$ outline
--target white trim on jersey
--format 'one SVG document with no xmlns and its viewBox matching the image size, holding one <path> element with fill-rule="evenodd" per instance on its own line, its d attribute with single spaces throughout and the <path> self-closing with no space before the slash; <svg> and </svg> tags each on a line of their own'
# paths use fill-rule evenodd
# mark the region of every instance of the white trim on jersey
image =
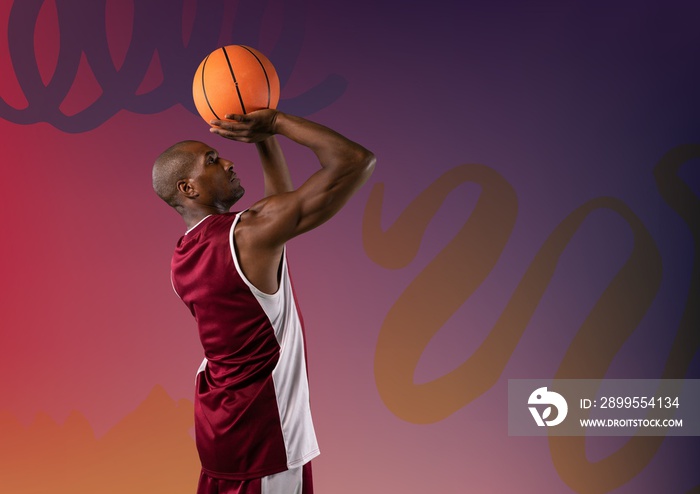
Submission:
<svg viewBox="0 0 700 494">
<path fill-rule="evenodd" d="M 209 214 L 203 218 L 196 224 L 190 228 L 186 230 L 185 235 L 186 235 L 198 226 L 205 220 L 209 217 L 213 215 Z"/>
<path fill-rule="evenodd" d="M 302 466 L 291 469 L 275 474 L 261 478 L 261 494 L 301 494 L 303 491 L 303 483 Z"/>
<path fill-rule="evenodd" d="M 204 358 L 199 367 L 195 375 L 195 386 L 197 377 L 199 374 L 200 373 L 205 371 L 206 367 L 208 361 L 207 358 Z"/>
<path fill-rule="evenodd" d="M 170 274 L 170 278 L 171 286 L 174 292 L 181 301 L 182 299 L 176 289 L 174 284 L 173 277 L 173 273 L 171 269 Z"/>
<path fill-rule="evenodd" d="M 236 255 L 234 229 L 242 213 L 238 213 L 232 224 L 229 235 L 230 247 L 235 267 L 242 280 L 248 286 L 270 321 L 280 348 L 279 360 L 272 373 L 283 436 L 287 454 L 287 467 L 292 468 L 301 466 L 320 454 L 315 435 L 309 404 L 309 392 L 301 324 L 293 294 L 286 261 L 286 247 L 283 252 L 278 291 L 273 294 L 264 293 L 252 284 L 244 275 Z"/>
</svg>

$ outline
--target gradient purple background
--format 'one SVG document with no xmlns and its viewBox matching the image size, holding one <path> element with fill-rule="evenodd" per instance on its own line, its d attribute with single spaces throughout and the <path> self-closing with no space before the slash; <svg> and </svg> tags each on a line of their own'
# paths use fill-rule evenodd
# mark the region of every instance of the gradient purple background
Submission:
<svg viewBox="0 0 700 494">
<path fill-rule="evenodd" d="M 647 314 L 610 367 L 607 377 L 648 378 L 660 376 L 687 300 L 694 249 L 689 228 L 659 197 L 651 170 L 666 152 L 681 144 L 697 143 L 700 126 L 699 6 L 692 2 L 642 2 L 506 1 L 397 3 L 388 1 L 314 2 L 268 1 L 258 39 L 237 36 L 225 23 L 243 12 L 242 2 L 230 2 L 222 31 L 200 58 L 220 44 L 244 43 L 271 54 L 287 28 L 303 35 L 298 59 L 271 61 L 294 69 L 282 90 L 282 104 L 335 74 L 348 83 L 340 98 L 308 116 L 373 149 L 379 162 L 372 179 L 333 221 L 289 244 L 290 260 L 306 324 L 314 415 L 323 454 L 314 463 L 317 488 L 320 493 L 390 492 L 425 493 L 571 492 L 555 471 L 546 438 L 507 437 L 506 391 L 508 378 L 552 378 L 581 322 L 631 251 L 631 233 L 620 217 L 602 210 L 591 215 L 566 249 L 554 277 L 497 385 L 466 407 L 434 425 L 415 425 L 399 419 L 382 404 L 373 378 L 374 351 L 381 322 L 404 288 L 465 223 L 480 187 L 465 183 L 452 193 L 430 225 L 415 261 L 402 270 L 387 270 L 373 263 L 362 250 L 361 219 L 371 186 L 385 183 L 383 226 L 389 226 L 414 197 L 445 172 L 463 163 L 480 163 L 498 171 L 516 189 L 519 211 L 514 231 L 489 278 L 430 343 L 416 370 L 415 382 L 427 382 L 461 364 L 485 338 L 544 240 L 569 213 L 591 198 L 608 195 L 621 199 L 639 216 L 656 241 L 663 260 L 662 285 Z M 241 209 L 261 196 L 262 184 L 253 147 L 212 138 L 202 120 L 179 104 L 151 115 L 123 110 L 94 129 L 70 134 L 44 122 L 25 124 L 2 118 L 5 222 L 0 252 L 3 320 L 0 341 L 0 410 L 12 413 L 28 426 L 39 411 L 61 423 L 73 409 L 82 412 L 100 437 L 143 401 L 157 383 L 174 399 L 191 399 L 194 372 L 202 356 L 193 320 L 169 287 L 169 258 L 184 225 L 152 192 L 149 175 L 154 157 L 172 143 L 185 138 L 203 139 L 234 160 L 247 190 Z M 667 438 L 648 467 L 614 493 L 684 493 L 700 483 L 698 438 Z M 35 53 L 46 83 L 56 63 L 58 31 L 53 1 L 46 1 L 37 24 Z M 7 34 L 11 1 L 2 0 L 0 60 L 2 98 L 17 109 L 26 105 L 9 56 Z M 131 32 L 131 3 L 106 1 L 109 42 L 115 59 L 126 59 Z M 312 154 L 283 141 L 297 185 L 317 167 Z M 100 87 L 89 75 L 75 85 L 66 111 L 80 112 Z M 608 456 L 622 442 L 590 439 L 589 460 Z M 682 167 L 681 177 L 699 195 L 698 159 Z M 146 78 L 144 95 L 165 76 L 157 70 Z M 696 354 L 687 376 L 700 379 L 700 359 Z M 186 1 L 185 12 L 208 8 L 206 2 Z"/>
</svg>

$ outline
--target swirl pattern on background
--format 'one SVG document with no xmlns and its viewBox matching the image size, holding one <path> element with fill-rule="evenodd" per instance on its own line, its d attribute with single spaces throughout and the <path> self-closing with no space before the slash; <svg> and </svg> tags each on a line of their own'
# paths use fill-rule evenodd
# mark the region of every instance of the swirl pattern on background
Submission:
<svg viewBox="0 0 700 494">
<path fill-rule="evenodd" d="M 377 184 L 372 191 L 363 220 L 363 239 L 366 252 L 374 262 L 388 269 L 403 268 L 413 260 L 429 223 L 449 193 L 463 182 L 475 182 L 483 187 L 477 205 L 458 233 L 409 285 L 389 311 L 382 325 L 375 354 L 375 378 L 379 392 L 386 406 L 397 416 L 412 423 L 425 424 L 440 421 L 476 399 L 496 384 L 554 274 L 561 254 L 590 213 L 601 208 L 616 212 L 629 226 L 633 235 L 633 249 L 624 265 L 613 277 L 574 337 L 555 376 L 559 379 L 587 379 L 604 378 L 611 362 L 638 326 L 659 291 L 662 275 L 662 260 L 655 241 L 637 215 L 621 200 L 611 197 L 593 198 L 568 215 L 551 233 L 531 263 L 506 308 L 481 346 L 459 367 L 428 383 L 414 384 L 413 375 L 419 360 L 430 340 L 485 279 L 496 263 L 513 229 L 517 212 L 517 200 L 513 189 L 500 174 L 481 165 L 463 165 L 445 173 L 413 200 L 390 228 L 383 232 L 380 225 L 384 186 Z M 681 165 L 700 156 L 700 145 L 686 145 L 672 149 L 656 164 L 655 175 L 661 196 L 687 224 L 693 233 L 695 252 L 692 280 L 682 321 L 678 329 L 662 378 L 679 379 L 685 377 L 689 366 L 700 345 L 700 311 L 694 302 L 700 295 L 698 259 L 700 240 L 698 198 L 677 174 Z M 639 473 L 655 456 L 665 437 L 632 437 L 619 450 L 597 463 L 586 459 L 585 437 L 550 437 L 551 455 L 560 477 L 578 492 L 607 492 L 624 484 Z"/>
<path fill-rule="evenodd" d="M 179 103 L 195 114 L 191 93 L 192 77 L 197 66 L 206 55 L 219 46 L 222 38 L 231 39 L 231 43 L 256 45 L 263 28 L 263 17 L 269 1 L 237 3 L 233 26 L 224 25 L 224 12 L 232 3 L 219 0 L 206 2 L 206 8 L 196 8 L 192 23 L 192 31 L 186 44 L 183 40 L 183 16 L 184 0 L 146 0 L 133 2 L 133 30 L 124 63 L 118 69 L 111 54 L 105 25 L 91 20 L 106 19 L 107 0 L 54 0 L 60 39 L 57 65 L 48 83 L 43 83 L 35 51 L 35 39 L 37 20 L 46 0 L 27 0 L 13 3 L 7 32 L 10 55 L 15 75 L 28 103 L 27 108 L 17 109 L 0 97 L 0 117 L 18 124 L 48 123 L 65 132 L 78 133 L 94 129 L 108 120 L 122 109 L 141 114 L 156 114 Z M 300 55 L 304 31 L 305 0 L 295 0 L 286 6 L 280 35 L 274 48 L 267 54 L 274 63 L 283 88 L 288 80 Z M 332 73 L 321 82 L 295 97 L 281 100 L 280 108 L 299 115 L 311 114 L 331 104 L 343 94 L 347 85 L 346 79 Z M 66 115 L 59 107 L 71 91 L 81 91 L 75 84 L 83 54 L 102 92 L 94 102 L 74 115 Z M 139 88 L 156 54 L 164 76 L 161 84 L 144 94 L 139 94 Z"/>
</svg>

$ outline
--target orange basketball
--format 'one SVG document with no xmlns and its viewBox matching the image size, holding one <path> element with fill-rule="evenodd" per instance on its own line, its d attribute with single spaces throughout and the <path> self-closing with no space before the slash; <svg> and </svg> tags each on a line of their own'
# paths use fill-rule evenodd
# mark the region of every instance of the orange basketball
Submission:
<svg viewBox="0 0 700 494">
<path fill-rule="evenodd" d="M 196 108 L 204 120 L 208 122 L 214 119 L 224 119 L 226 114 L 245 114 L 257 110 L 268 108 L 276 108 L 279 101 L 280 91 L 279 79 L 272 63 L 258 50 L 242 45 L 229 45 L 216 49 L 202 61 L 195 74 L 193 82 L 193 97 Z"/>
</svg>

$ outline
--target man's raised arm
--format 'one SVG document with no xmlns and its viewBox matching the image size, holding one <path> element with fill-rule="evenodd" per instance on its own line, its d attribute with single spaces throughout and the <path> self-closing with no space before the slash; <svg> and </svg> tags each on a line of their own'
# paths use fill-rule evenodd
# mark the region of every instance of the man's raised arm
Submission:
<svg viewBox="0 0 700 494">
<path fill-rule="evenodd" d="M 375 159 L 373 154 L 360 145 L 348 139 L 329 128 L 302 118 L 282 113 L 275 110 L 262 110 L 242 116 L 233 116 L 233 120 L 213 121 L 212 132 L 227 138 L 244 142 L 260 142 L 275 134 L 282 135 L 312 150 L 318 158 L 321 168 L 296 190 L 272 195 L 253 205 L 249 210 L 256 218 L 258 240 L 271 247 L 284 244 L 288 240 L 323 223 L 337 213 L 352 195 L 368 178 L 374 169 Z"/>
<path fill-rule="evenodd" d="M 291 178 L 284 155 L 274 135 L 263 140 L 255 143 L 261 162 L 263 172 L 264 184 L 264 193 L 265 197 L 294 190 Z"/>
</svg>

